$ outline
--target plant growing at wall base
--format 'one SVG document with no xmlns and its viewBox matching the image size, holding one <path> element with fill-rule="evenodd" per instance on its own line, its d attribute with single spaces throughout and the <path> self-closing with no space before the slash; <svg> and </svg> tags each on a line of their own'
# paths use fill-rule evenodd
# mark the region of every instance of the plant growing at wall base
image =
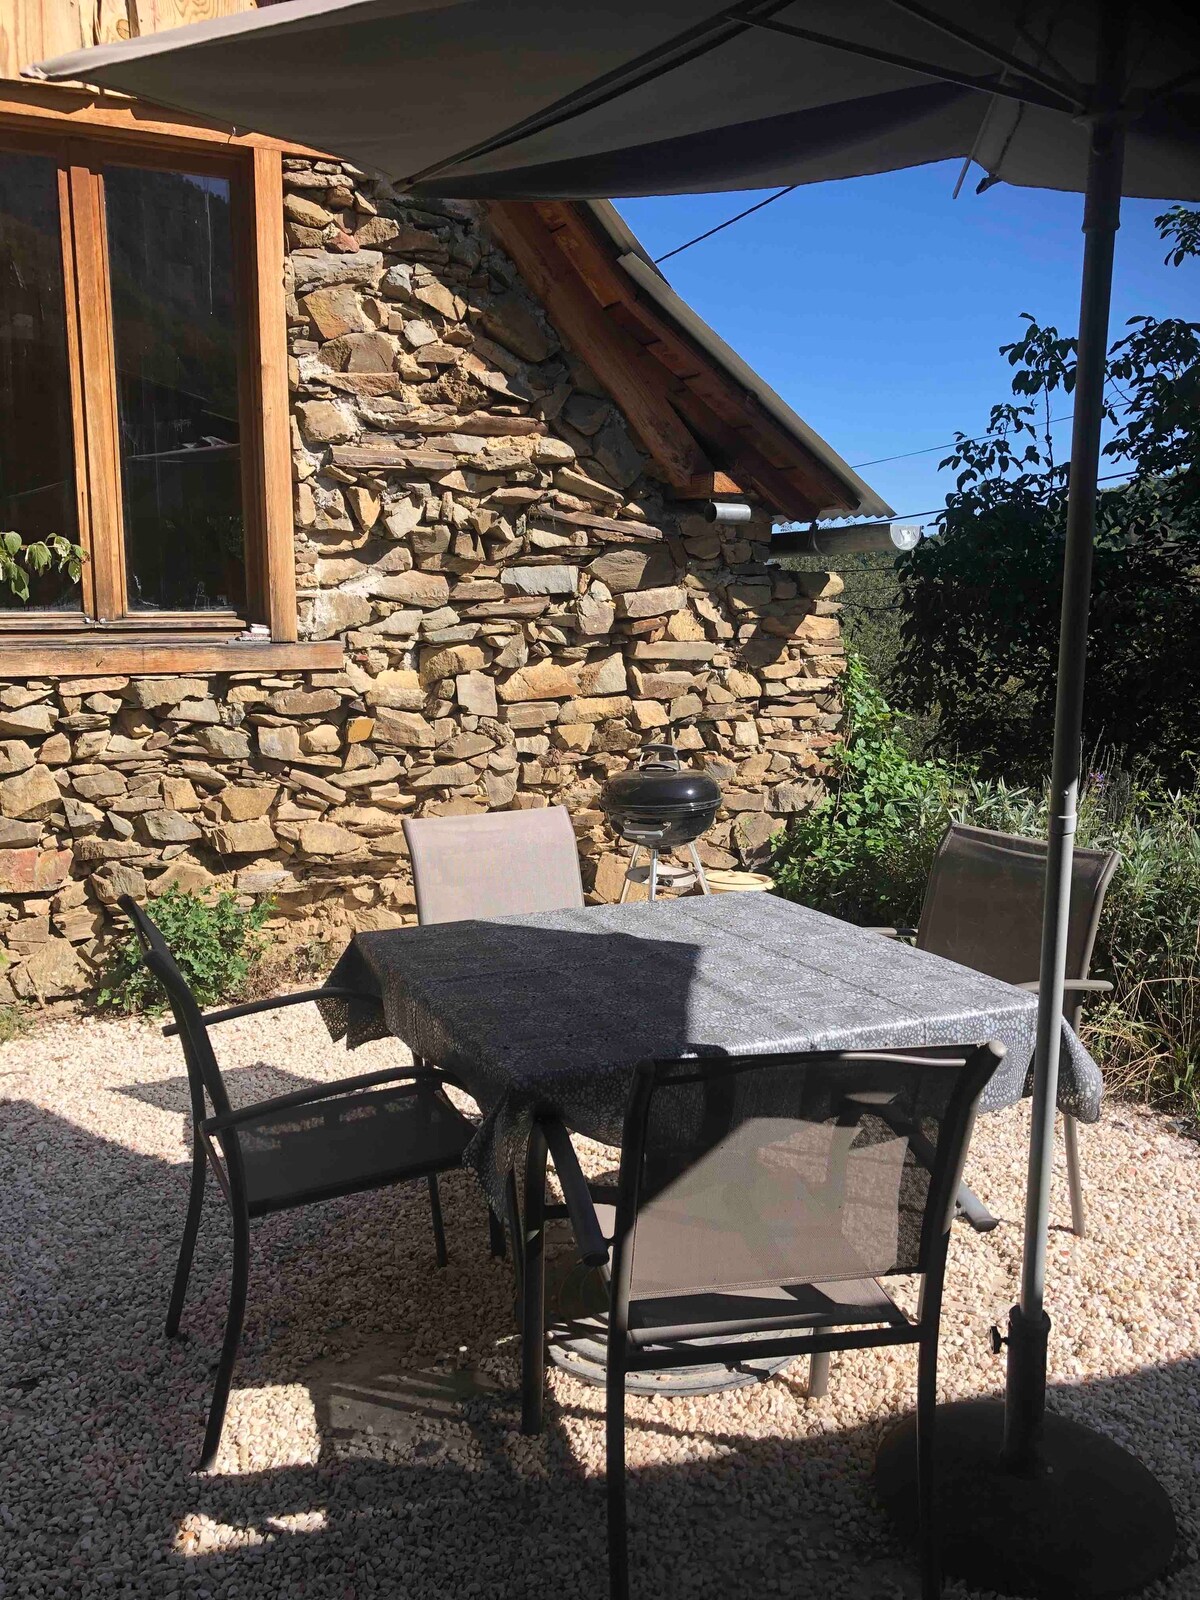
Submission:
<svg viewBox="0 0 1200 1600">
<path fill-rule="evenodd" d="M 916 759 L 908 749 L 898 717 L 887 704 L 861 659 L 851 652 L 844 681 L 847 728 L 845 738 L 832 757 L 835 778 L 832 792 L 779 836 L 771 870 L 778 893 L 851 921 L 910 923 L 916 919 L 928 867 L 943 829 L 955 774 L 945 761 Z"/>
<path fill-rule="evenodd" d="M 210 897 L 172 887 L 155 901 L 153 917 L 201 1006 L 237 997 L 261 958 L 266 940 L 261 932 L 274 907 L 268 899 L 245 906 L 228 890 Z M 132 934 L 112 950 L 97 997 L 97 1005 L 126 1013 L 162 1011 L 167 1001 L 164 991 L 144 964 L 139 944 Z"/>
<path fill-rule="evenodd" d="M 20 602 L 27 602 L 30 594 L 30 575 L 39 576 L 52 568 L 65 575 L 73 582 L 78 581 L 86 555 L 82 547 L 57 534 L 51 534 L 40 540 L 25 542 L 19 533 L 9 530 L 0 532 L 0 589 L 7 589 Z"/>
</svg>

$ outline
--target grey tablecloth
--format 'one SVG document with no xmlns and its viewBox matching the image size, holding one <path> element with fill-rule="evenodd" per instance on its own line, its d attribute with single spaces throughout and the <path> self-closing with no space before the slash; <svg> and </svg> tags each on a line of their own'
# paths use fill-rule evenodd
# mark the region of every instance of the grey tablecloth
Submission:
<svg viewBox="0 0 1200 1600">
<path fill-rule="evenodd" d="M 766 894 L 731 894 L 364 933 L 349 945 L 328 981 L 378 995 L 378 1003 L 321 1002 L 330 1032 L 353 1045 L 391 1033 L 459 1080 L 483 1108 L 483 1123 L 466 1156 L 495 1202 L 502 1203 L 505 1174 L 519 1168 L 535 1110 L 550 1110 L 583 1135 L 618 1144 L 633 1066 L 647 1058 L 834 1048 L 892 1047 L 1000 1039 L 1009 1054 L 984 1093 L 985 1110 L 1010 1105 L 1028 1091 L 1035 1034 L 1036 997 L 955 963 Z M 1102 1087 L 1099 1070 L 1065 1022 L 1058 1105 L 1085 1122 L 1098 1119 Z"/>
</svg>

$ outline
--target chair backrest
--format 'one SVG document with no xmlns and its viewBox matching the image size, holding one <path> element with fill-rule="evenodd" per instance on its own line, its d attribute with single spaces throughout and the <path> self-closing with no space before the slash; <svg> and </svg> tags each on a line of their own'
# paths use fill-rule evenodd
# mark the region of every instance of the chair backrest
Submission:
<svg viewBox="0 0 1200 1600">
<path fill-rule="evenodd" d="M 1047 851 L 1046 842 L 954 823 L 943 838 L 932 865 L 917 934 L 917 946 L 1007 982 L 1024 983 L 1038 979 Z M 1079 979 L 1087 976 L 1104 896 L 1119 859 L 1113 852 L 1076 848 L 1073 857 L 1066 976 Z"/>
<path fill-rule="evenodd" d="M 940 1274 L 978 1097 L 1005 1051 L 991 1044 L 902 1051 L 795 1054 L 650 1063 L 639 1067 L 624 1126 L 613 1265 L 614 1312 L 623 1322 L 629 1301 L 869 1279 L 912 1272 Z"/>
<path fill-rule="evenodd" d="M 177 1026 L 185 1057 L 194 1119 L 198 1122 L 211 1114 L 221 1115 L 230 1112 L 231 1106 L 200 1009 L 161 932 L 146 911 L 129 896 L 124 894 L 117 903 L 132 923 L 147 967 L 163 985 Z M 205 1103 L 206 1094 L 212 1110 Z"/>
<path fill-rule="evenodd" d="M 582 907 L 584 900 L 575 835 L 568 813 L 562 806 L 463 816 L 404 819 L 403 826 L 411 857 L 419 922 L 425 924 Z"/>
</svg>

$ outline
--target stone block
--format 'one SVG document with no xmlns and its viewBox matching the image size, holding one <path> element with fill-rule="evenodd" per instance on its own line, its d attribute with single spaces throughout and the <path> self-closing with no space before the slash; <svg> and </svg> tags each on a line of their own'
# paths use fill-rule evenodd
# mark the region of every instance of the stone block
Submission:
<svg viewBox="0 0 1200 1600">
<path fill-rule="evenodd" d="M 631 714 L 633 701 L 626 694 L 598 698 L 581 698 L 568 701 L 562 706 L 559 720 L 564 723 L 598 723 L 614 718 L 624 718 Z"/>
<path fill-rule="evenodd" d="M 35 846 L 13 849 L 0 849 L 0 894 L 29 894 L 46 892 L 59 888 L 68 878 L 73 857 L 71 850 L 40 850 Z"/>
<path fill-rule="evenodd" d="M 260 817 L 242 821 L 230 821 L 212 830 L 209 835 L 210 845 L 221 854 L 265 854 L 277 849 L 277 839 L 271 824 L 265 817 Z"/>
<path fill-rule="evenodd" d="M 349 333 L 369 331 L 371 325 L 367 319 L 360 296 L 352 285 L 343 283 L 328 286 L 315 290 L 303 298 L 301 305 L 305 313 L 314 323 L 323 339 L 333 339 Z"/>
<path fill-rule="evenodd" d="M 336 824 L 324 822 L 312 822 L 301 825 L 299 832 L 299 845 L 303 853 L 313 856 L 335 858 L 351 854 L 362 849 L 362 842 L 355 834 Z"/>
<path fill-rule="evenodd" d="M 382 274 L 384 261 L 382 254 L 373 250 L 363 249 L 353 254 L 339 254 L 316 251 L 293 253 L 291 260 L 298 294 L 304 295 L 319 287 L 346 283 L 371 284 L 377 281 Z"/>
<path fill-rule="evenodd" d="M 310 689 L 295 687 L 272 693 L 267 702 L 270 709 L 277 714 L 291 716 L 314 716 L 337 710 L 341 703 L 341 696 L 332 688 Z"/>
<path fill-rule="evenodd" d="M 669 551 L 662 546 L 651 549 L 628 547 L 608 551 L 591 562 L 588 567 L 589 573 L 604 584 L 613 595 L 621 595 L 642 587 L 653 589 L 668 583 L 676 570 Z"/>
<path fill-rule="evenodd" d="M 168 777 L 163 778 L 163 797 L 167 807 L 182 812 L 194 812 L 200 808 L 200 800 L 191 781 L 183 777 Z"/>
<path fill-rule="evenodd" d="M 374 707 L 387 707 L 406 710 L 420 710 L 424 704 L 426 695 L 417 672 L 407 669 L 387 669 L 370 680 L 365 695 L 368 704 Z"/>
<path fill-rule="evenodd" d="M 155 711 L 174 706 L 185 700 L 206 698 L 208 686 L 203 678 L 134 679 L 130 682 L 125 691 L 125 698 L 132 706 Z"/>
<path fill-rule="evenodd" d="M 101 866 L 91 877 L 92 890 L 103 905 L 114 905 L 121 896 L 128 894 L 137 901 L 146 899 L 146 882 L 143 872 L 139 867 L 116 861 L 110 861 Z"/>
<path fill-rule="evenodd" d="M 385 744 L 397 745 L 405 748 L 432 749 L 437 742 L 434 729 L 424 716 L 419 713 L 384 707 L 377 709 L 375 733 L 377 740 Z"/>
<path fill-rule="evenodd" d="M 229 785 L 222 791 L 218 802 L 224 818 L 230 821 L 239 822 L 254 820 L 266 815 L 279 792 L 278 784 L 264 785 Z"/>
<path fill-rule="evenodd" d="M 502 582 L 506 589 L 520 594 L 533 595 L 557 595 L 574 596 L 578 585 L 579 568 L 573 566 L 548 564 L 505 567 L 502 573 Z"/>
<path fill-rule="evenodd" d="M 358 431 L 358 422 L 351 407 L 344 402 L 324 400 L 301 401 L 294 409 L 304 436 L 312 444 L 327 444 L 344 442 L 353 438 Z"/>
<path fill-rule="evenodd" d="M 419 791 L 436 788 L 459 788 L 475 782 L 479 775 L 473 767 L 466 762 L 436 766 L 423 774 L 419 774 L 410 780 L 412 789 Z"/>
<path fill-rule="evenodd" d="M 508 773 L 485 772 L 483 779 L 484 787 L 490 809 L 502 809 L 510 806 L 516 796 L 517 786 L 517 775 L 515 771 Z"/>
<path fill-rule="evenodd" d="M 419 672 L 420 682 L 427 684 L 448 677 L 453 677 L 484 668 L 488 658 L 480 647 L 468 643 L 421 652 Z"/>
<path fill-rule="evenodd" d="M 23 740 L 9 740 L 0 743 L 0 777 L 13 775 L 25 771 L 34 764 L 35 758 L 33 749 Z"/>
<path fill-rule="evenodd" d="M 631 619 L 658 617 L 683 609 L 687 603 L 687 593 L 681 586 L 634 590 L 617 596 L 616 604 L 618 616 Z"/>
<path fill-rule="evenodd" d="M 587 662 L 578 671 L 578 693 L 582 696 L 599 696 L 625 693 L 627 686 L 625 659 L 619 651 L 601 659 Z"/>
<path fill-rule="evenodd" d="M 138 834 L 146 841 L 156 843 L 186 843 L 201 837 L 200 829 L 181 812 L 169 810 L 150 811 L 138 817 L 135 824 Z"/>
<path fill-rule="evenodd" d="M 22 996 L 46 999 L 73 993 L 86 985 L 88 973 L 75 949 L 68 939 L 51 937 L 41 942 L 23 964 L 13 974 L 13 986 Z"/>
<path fill-rule="evenodd" d="M 197 736 L 198 741 L 206 752 L 218 758 L 231 760 L 246 759 L 250 756 L 250 744 L 248 734 L 242 730 L 218 726 L 202 728 Z"/>
<path fill-rule="evenodd" d="M 485 309 L 481 318 L 481 324 L 486 334 L 493 340 L 522 359 L 536 364 L 545 360 L 558 345 L 520 295 L 509 293 L 500 296 Z"/>
<path fill-rule="evenodd" d="M 151 897 L 158 897 L 174 887 L 185 893 L 198 893 L 210 887 L 215 881 L 214 875 L 198 863 L 186 857 L 181 857 L 169 865 L 166 870 L 155 877 L 148 883 L 148 892 Z"/>
<path fill-rule="evenodd" d="M 442 574 L 411 570 L 392 574 L 387 573 L 373 575 L 367 582 L 368 592 L 373 596 L 409 606 L 432 610 L 446 606 L 450 593 L 449 582 Z"/>
<path fill-rule="evenodd" d="M 103 772 L 74 775 L 72 779 L 73 786 L 77 794 L 87 801 L 94 801 L 108 799 L 125 793 L 128 787 L 125 778 L 119 772 Z"/>
<path fill-rule="evenodd" d="M 456 699 L 461 710 L 468 714 L 487 717 L 496 717 L 498 708 L 495 681 L 485 673 L 471 672 L 457 675 L 455 681 Z"/>
<path fill-rule="evenodd" d="M 527 702 L 504 705 L 499 708 L 499 717 L 501 722 L 515 731 L 548 726 L 557 719 L 560 708 L 558 702 Z"/>
<path fill-rule="evenodd" d="M 30 704 L 24 706 L 0 709 L 0 738 L 22 739 L 27 736 L 45 735 L 52 731 L 55 718 L 54 708 L 43 704 Z"/>
<path fill-rule="evenodd" d="M 62 794 L 56 782 L 44 766 L 36 765 L 0 781 L 0 815 L 16 819 L 43 820 L 62 807 Z"/>
<path fill-rule="evenodd" d="M 291 724 L 279 727 L 258 727 L 257 732 L 257 743 L 260 756 L 266 759 L 289 761 L 298 759 L 301 754 L 299 729 Z"/>
<path fill-rule="evenodd" d="M 41 821 L 21 821 L 0 817 L 0 848 L 19 848 L 38 843 L 44 830 Z M 64 806 L 70 802 L 64 801 Z"/>
<path fill-rule="evenodd" d="M 521 667 L 497 686 L 498 698 L 505 703 L 574 697 L 578 691 L 578 685 L 574 676 L 549 658 Z"/>
</svg>

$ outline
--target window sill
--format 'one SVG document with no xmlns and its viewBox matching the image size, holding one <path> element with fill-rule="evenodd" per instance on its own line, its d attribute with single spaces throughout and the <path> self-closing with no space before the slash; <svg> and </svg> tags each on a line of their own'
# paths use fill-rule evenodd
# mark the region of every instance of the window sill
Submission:
<svg viewBox="0 0 1200 1600">
<path fill-rule="evenodd" d="M 300 642 L 168 639 L 149 637 L 69 638 L 34 633 L 21 637 L 0 635 L 0 677 L 82 676 L 114 674 L 151 675 L 197 672 L 226 672 L 336 670 L 343 666 L 344 648 L 340 640 Z"/>
</svg>

